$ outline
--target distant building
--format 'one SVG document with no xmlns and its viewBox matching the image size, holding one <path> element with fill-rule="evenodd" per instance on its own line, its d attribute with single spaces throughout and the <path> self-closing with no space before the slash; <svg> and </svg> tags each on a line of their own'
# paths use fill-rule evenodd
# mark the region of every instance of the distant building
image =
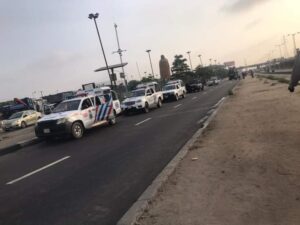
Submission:
<svg viewBox="0 0 300 225">
<path fill-rule="evenodd" d="M 169 80 L 171 75 L 169 61 L 168 63 L 167 57 L 166 59 L 164 55 L 161 55 L 161 58 L 159 62 L 160 73 L 161 79 L 167 81 L 165 80 Z"/>
</svg>

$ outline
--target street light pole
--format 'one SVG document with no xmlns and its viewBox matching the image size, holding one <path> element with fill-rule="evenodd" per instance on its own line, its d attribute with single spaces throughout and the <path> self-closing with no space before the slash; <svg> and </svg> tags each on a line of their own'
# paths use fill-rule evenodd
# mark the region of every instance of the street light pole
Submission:
<svg viewBox="0 0 300 225">
<path fill-rule="evenodd" d="M 114 24 L 114 25 L 116 36 L 118 48 L 119 49 L 115 52 L 112 53 L 118 53 L 120 57 L 120 61 L 122 65 L 123 63 L 122 56 L 122 52 L 124 52 L 127 50 L 122 50 L 120 47 L 118 33 L 117 28 L 117 24 Z M 125 85 L 126 91 L 127 94 L 128 92 L 128 87 L 126 78 L 123 64 L 122 66 L 122 72 L 124 77 L 123 77 Z"/>
<path fill-rule="evenodd" d="M 146 50 L 146 51 L 148 54 L 151 68 L 152 74 L 153 80 L 154 78 L 154 74 L 153 69 L 152 62 L 150 54 L 151 50 Z"/>
<path fill-rule="evenodd" d="M 210 63 L 210 67 L 212 64 L 212 58 L 209 59 Z"/>
<path fill-rule="evenodd" d="M 295 36 L 298 34 L 300 34 L 300 32 L 296 32 L 298 33 L 288 34 L 288 36 L 292 36 L 294 48 L 294 52 L 296 56 L 297 54 L 297 50 Z"/>
<path fill-rule="evenodd" d="M 198 56 L 200 61 L 200 64 L 203 68 L 202 57 L 201 59 L 202 55 L 200 53 Z"/>
<path fill-rule="evenodd" d="M 193 69 L 190 55 L 191 51 L 188 51 L 187 53 L 189 57 L 190 66 L 191 68 L 191 72 Z"/>
<path fill-rule="evenodd" d="M 274 45 L 279 48 L 280 56 L 280 60 L 282 57 L 281 45 Z"/>
<path fill-rule="evenodd" d="M 98 37 L 102 51 L 106 66 L 108 74 L 110 79 L 111 85 L 113 87 L 112 77 L 111 76 L 108 65 L 105 53 L 102 42 L 101 38 L 97 24 L 96 19 L 97 19 L 99 15 L 98 13 L 92 14 L 93 13 L 89 14 L 88 18 L 92 20 L 94 20 L 95 25 Z"/>
</svg>

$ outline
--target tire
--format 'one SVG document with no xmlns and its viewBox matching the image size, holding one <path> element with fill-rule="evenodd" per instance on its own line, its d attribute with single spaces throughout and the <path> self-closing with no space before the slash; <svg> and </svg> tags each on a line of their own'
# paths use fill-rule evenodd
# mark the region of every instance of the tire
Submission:
<svg viewBox="0 0 300 225">
<path fill-rule="evenodd" d="M 111 126 L 115 124 L 116 124 L 116 116 L 114 116 L 114 117 L 108 120 L 108 124 Z"/>
<path fill-rule="evenodd" d="M 82 124 L 83 123 L 78 122 L 74 122 L 72 125 L 71 130 L 71 134 L 73 138 L 78 139 L 82 138 L 82 137 L 84 133 L 84 128 Z"/>
<path fill-rule="evenodd" d="M 143 108 L 144 113 L 148 113 L 149 111 L 149 106 L 147 102 L 145 104 L 144 110 Z"/>
<path fill-rule="evenodd" d="M 178 101 L 179 99 L 178 94 L 176 94 L 175 97 L 175 101 Z"/>
<path fill-rule="evenodd" d="M 160 98 L 158 99 L 157 108 L 161 108 L 162 106 L 162 102 Z"/>
<path fill-rule="evenodd" d="M 183 98 L 185 98 L 185 92 L 183 92 L 182 97 Z"/>
<path fill-rule="evenodd" d="M 22 121 L 21 124 L 21 128 L 26 128 L 27 126 L 26 122 Z"/>
</svg>

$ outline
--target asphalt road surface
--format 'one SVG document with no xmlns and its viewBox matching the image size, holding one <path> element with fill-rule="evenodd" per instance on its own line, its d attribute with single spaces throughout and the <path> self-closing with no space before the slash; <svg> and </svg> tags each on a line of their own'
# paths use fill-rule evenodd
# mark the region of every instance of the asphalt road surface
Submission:
<svg viewBox="0 0 300 225">
<path fill-rule="evenodd" d="M 126 117 L 119 117 L 117 124 L 111 127 L 104 126 L 88 131 L 82 140 L 59 140 L 49 143 L 41 143 L 27 148 L 21 151 L 0 157 L 0 225 L 82 225 L 101 224 L 106 225 L 115 224 L 137 199 L 153 180 L 188 140 L 200 127 L 199 122 L 210 109 L 214 105 L 223 97 L 227 95 L 229 89 L 234 86 L 236 82 L 223 81 L 220 85 L 208 88 L 203 92 L 191 94 L 176 102 L 165 103 L 161 109 L 155 109 L 147 114 L 142 114 Z"/>
</svg>

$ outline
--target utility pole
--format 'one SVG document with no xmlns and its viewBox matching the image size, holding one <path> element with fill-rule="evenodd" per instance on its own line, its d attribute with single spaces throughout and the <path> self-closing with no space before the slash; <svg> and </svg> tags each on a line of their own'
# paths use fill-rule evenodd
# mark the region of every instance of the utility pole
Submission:
<svg viewBox="0 0 300 225">
<path fill-rule="evenodd" d="M 287 59 L 289 55 L 287 46 L 286 39 L 285 35 L 283 35 L 283 41 L 282 45 L 284 46 L 284 53 L 286 54 L 284 54 Z"/>
<path fill-rule="evenodd" d="M 280 60 L 282 57 L 281 45 L 280 44 L 278 45 L 274 45 L 279 48 L 280 56 Z"/>
<path fill-rule="evenodd" d="M 190 67 L 191 67 L 191 71 L 193 71 L 193 69 L 190 55 L 191 51 L 188 51 L 187 53 L 189 57 Z"/>
<path fill-rule="evenodd" d="M 212 64 L 212 58 L 209 59 L 210 63 L 210 67 Z"/>
<path fill-rule="evenodd" d="M 294 48 L 294 54 L 297 55 L 297 50 L 295 36 L 298 34 L 300 34 L 300 32 L 296 32 L 298 33 L 288 34 L 288 36 L 292 36 Z"/>
<path fill-rule="evenodd" d="M 94 20 L 95 25 L 98 37 L 102 51 L 106 66 L 108 74 L 110 79 L 111 85 L 113 87 L 112 77 L 110 73 L 106 57 L 102 42 L 101 38 L 97 24 L 96 20 L 99 16 L 99 13 L 94 14 L 90 13 L 92 14 L 89 14 L 88 18 L 92 20 Z"/>
<path fill-rule="evenodd" d="M 146 51 L 148 54 L 151 68 L 152 74 L 153 80 L 154 78 L 154 74 L 153 69 L 152 62 L 150 54 L 151 50 L 146 50 Z"/>
<path fill-rule="evenodd" d="M 139 68 L 138 62 L 136 62 L 136 65 L 139 76 L 140 80 L 142 79 Z"/>
<path fill-rule="evenodd" d="M 121 64 L 123 64 L 122 54 L 122 52 L 124 52 L 127 50 L 122 50 L 120 47 L 119 39 L 118 34 L 117 28 L 117 24 L 114 24 L 114 25 L 116 36 L 117 41 L 118 49 L 117 51 L 113 52 L 113 54 L 116 53 L 118 53 L 120 57 L 120 60 Z M 122 65 L 122 69 L 123 77 L 125 85 L 126 93 L 128 93 L 128 87 L 125 73 L 124 68 L 124 66 Z"/>
</svg>

